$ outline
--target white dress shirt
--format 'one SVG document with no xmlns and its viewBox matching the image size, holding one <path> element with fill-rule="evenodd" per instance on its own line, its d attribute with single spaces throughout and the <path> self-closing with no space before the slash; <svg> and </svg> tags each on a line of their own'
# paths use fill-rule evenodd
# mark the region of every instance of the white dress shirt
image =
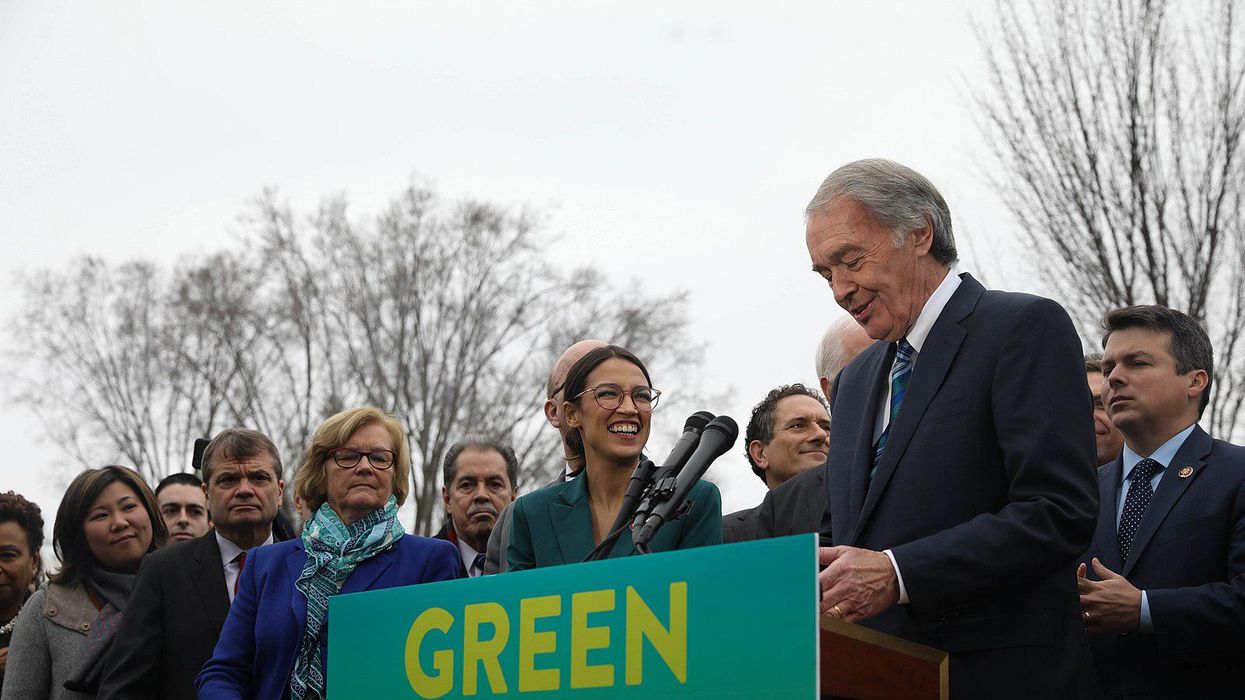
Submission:
<svg viewBox="0 0 1245 700">
<path fill-rule="evenodd" d="M 240 562 L 236 561 L 238 555 L 242 553 L 243 549 L 221 535 L 219 531 L 213 530 L 219 546 L 227 591 L 230 602 L 234 600 L 236 583 L 241 572 Z M 275 541 L 271 531 L 268 537 L 260 546 L 271 544 Z"/>
<path fill-rule="evenodd" d="M 904 337 L 913 348 L 911 376 L 915 376 L 916 367 L 924 343 L 941 313 L 962 282 L 957 269 L 953 266 L 948 272 L 926 302 L 912 326 Z M 885 375 L 886 389 L 884 400 L 879 403 L 872 444 L 876 445 L 879 438 L 889 425 L 890 419 L 891 386 L 889 381 L 890 370 Z M 899 604 L 908 604 L 910 600 L 897 562 L 891 550 L 887 548 L 884 552 L 890 560 L 895 572 L 900 593 Z"/>
<path fill-rule="evenodd" d="M 474 566 L 477 557 L 480 553 L 475 550 L 460 537 L 457 537 L 457 544 L 463 563 L 464 569 L 467 571 L 468 577 L 476 577 L 483 574 L 482 568 Z"/>
</svg>

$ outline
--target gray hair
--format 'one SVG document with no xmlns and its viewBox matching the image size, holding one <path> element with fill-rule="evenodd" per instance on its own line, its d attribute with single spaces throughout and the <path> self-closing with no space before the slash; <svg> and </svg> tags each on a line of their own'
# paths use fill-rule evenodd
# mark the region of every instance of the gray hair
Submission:
<svg viewBox="0 0 1245 700">
<path fill-rule="evenodd" d="M 819 342 L 816 359 L 816 369 L 818 377 L 834 380 L 834 376 L 846 363 L 846 348 L 843 341 L 852 330 L 859 325 L 850 315 L 838 319 L 829 327 Z"/>
<path fill-rule="evenodd" d="M 443 481 L 447 489 L 455 479 L 458 466 L 457 461 L 462 452 L 468 449 L 474 449 L 482 451 L 492 450 L 498 452 L 504 459 L 509 480 L 512 489 L 518 489 L 518 461 L 514 450 L 507 444 L 499 440 L 488 436 L 478 435 L 470 435 L 452 445 L 446 452 L 443 464 Z"/>
<path fill-rule="evenodd" d="M 845 197 L 862 205 L 880 222 L 893 230 L 897 247 L 913 231 L 922 230 L 928 222 L 934 232 L 930 254 L 939 262 L 948 267 L 958 259 L 952 229 L 952 222 L 948 206 L 936 187 L 926 178 L 910 168 L 886 159 L 865 159 L 846 164 L 832 172 L 823 182 L 805 210 L 806 217 L 825 212 L 836 198 Z"/>
</svg>

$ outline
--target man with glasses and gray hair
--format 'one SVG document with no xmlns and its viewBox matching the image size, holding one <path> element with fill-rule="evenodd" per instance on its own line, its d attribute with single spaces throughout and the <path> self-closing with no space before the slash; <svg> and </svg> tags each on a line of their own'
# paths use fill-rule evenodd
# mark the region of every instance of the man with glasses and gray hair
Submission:
<svg viewBox="0 0 1245 700">
<path fill-rule="evenodd" d="M 841 372 L 831 394 L 833 422 L 826 471 L 829 531 L 833 546 L 819 549 L 822 612 L 949 652 L 950 693 L 954 697 L 1084 697 L 1095 692 L 1074 574 L 1077 560 L 1093 537 L 1098 505 L 1091 409 L 1079 336 L 1066 311 L 1053 301 L 1031 295 L 987 290 L 970 275 L 952 272 L 957 256 L 948 206 L 933 184 L 919 173 L 891 161 L 876 159 L 848 163 L 827 176 L 807 207 L 806 243 L 814 272 L 825 280 L 835 299 L 875 341 Z"/>
</svg>

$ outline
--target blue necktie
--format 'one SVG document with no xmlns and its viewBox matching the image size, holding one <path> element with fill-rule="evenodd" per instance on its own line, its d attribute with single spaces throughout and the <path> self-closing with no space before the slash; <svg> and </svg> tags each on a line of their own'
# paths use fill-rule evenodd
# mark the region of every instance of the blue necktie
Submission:
<svg viewBox="0 0 1245 700">
<path fill-rule="evenodd" d="M 897 342 L 895 359 L 890 376 L 890 384 L 891 394 L 888 424 L 875 445 L 873 462 L 870 474 L 870 480 L 875 475 L 891 428 L 897 416 L 912 373 L 912 361 L 915 351 L 905 338 Z"/>
<path fill-rule="evenodd" d="M 477 554 L 473 562 L 473 569 L 477 569 L 482 575 L 486 558 L 485 554 Z"/>
<path fill-rule="evenodd" d="M 1130 482 L 1117 533 L 1117 540 L 1122 562 L 1127 561 L 1134 537 L 1145 511 L 1153 495 L 1152 478 L 1165 467 L 1154 459 L 1146 458 L 1138 462 L 1132 470 Z"/>
</svg>

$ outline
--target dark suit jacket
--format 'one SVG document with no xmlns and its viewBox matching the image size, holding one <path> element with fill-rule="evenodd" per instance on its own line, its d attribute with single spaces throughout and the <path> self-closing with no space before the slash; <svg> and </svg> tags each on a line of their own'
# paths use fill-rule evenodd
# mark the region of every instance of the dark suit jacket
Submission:
<svg viewBox="0 0 1245 700">
<path fill-rule="evenodd" d="M 723 543 L 729 543 L 747 541 L 758 539 L 757 532 L 757 518 L 759 506 L 734 512 L 723 516 L 723 532 L 722 539 Z"/>
<path fill-rule="evenodd" d="M 951 697 L 1075 697 L 1093 690 L 1075 580 L 1075 565 L 1092 538 L 1098 507 L 1091 401 L 1085 381 L 1080 340 L 1066 312 L 1053 301 L 1029 295 L 988 291 L 967 274 L 939 316 L 922 347 L 875 476 L 870 480 L 875 422 L 888 380 L 895 344 L 877 343 L 863 351 L 836 379 L 826 481 L 833 543 L 893 552 L 911 601 L 864 620 L 863 625 L 948 651 Z"/>
<path fill-rule="evenodd" d="M 1193 430 L 1167 468 L 1138 527 L 1127 561 L 1121 562 L 1116 537 L 1116 514 L 1123 469 L 1121 458 L 1099 471 L 1100 503 L 1098 527 L 1086 561 L 1096 556 L 1108 568 L 1125 576 L 1136 587 L 1146 591 L 1154 633 L 1132 633 L 1091 638 L 1100 686 L 1106 698 L 1126 694 L 1158 697 L 1245 698 L 1245 670 L 1240 666 L 1245 645 L 1245 448 L 1210 438 L 1200 427 Z M 1187 477 L 1179 476 L 1184 467 L 1192 471 Z"/>
<path fill-rule="evenodd" d="M 206 535 L 159 550 L 143 558 L 125 614 L 109 653 L 97 697 L 101 700 L 128 698 L 174 700 L 195 698 L 194 678 L 211 655 L 229 609 L 229 601 L 217 540 L 213 530 Z"/>
<path fill-rule="evenodd" d="M 824 468 L 814 468 L 801 473 L 768 492 L 757 510 L 756 523 L 756 538 L 766 538 L 820 532 L 827 506 Z"/>
<path fill-rule="evenodd" d="M 513 505 L 513 524 L 507 554 L 512 570 L 581 562 L 594 547 L 592 522 L 585 475 L 569 481 L 532 492 L 517 499 Z M 694 503 L 686 516 L 666 523 L 649 544 L 651 551 L 668 551 L 722 543 L 722 521 L 719 491 L 714 484 L 702 480 L 695 485 L 688 497 Z M 611 550 L 610 557 L 628 556 L 634 548 L 630 529 L 625 529 Z"/>
<path fill-rule="evenodd" d="M 306 597 L 294 587 L 307 559 L 301 538 L 251 550 L 241 577 L 236 596 L 213 654 L 194 682 L 201 700 L 246 698 L 279 699 L 286 688 L 306 621 Z M 405 535 L 391 548 L 361 563 L 341 587 L 342 594 L 395 587 L 456 578 L 461 565 L 456 547 L 445 541 Z M 327 637 L 325 633 L 320 640 L 320 662 L 327 673 Z"/>
</svg>

